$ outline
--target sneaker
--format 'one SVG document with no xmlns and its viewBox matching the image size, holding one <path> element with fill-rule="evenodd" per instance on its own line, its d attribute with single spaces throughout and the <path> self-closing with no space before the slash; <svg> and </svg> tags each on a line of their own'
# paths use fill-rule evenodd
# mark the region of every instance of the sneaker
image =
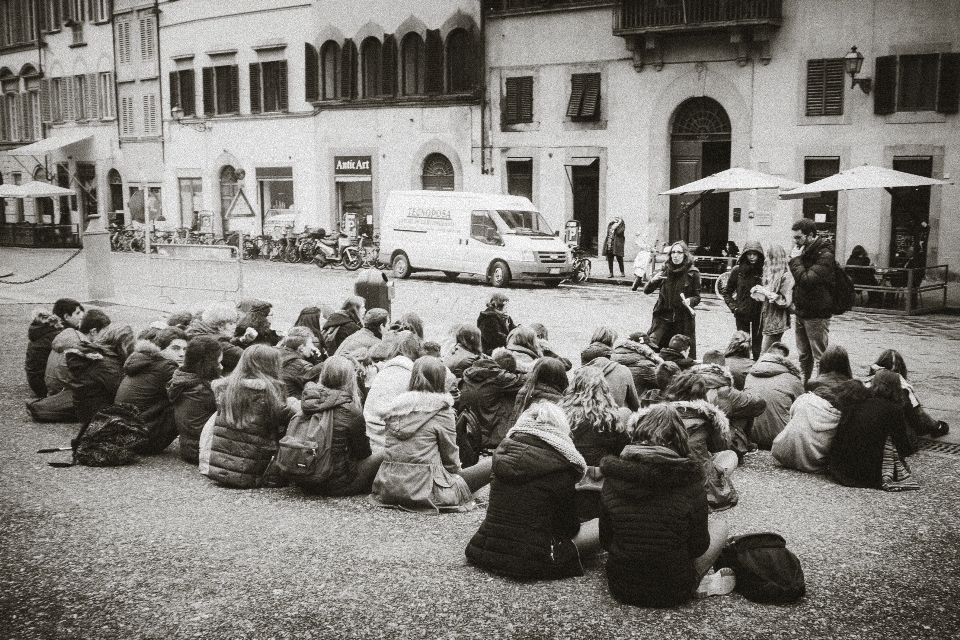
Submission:
<svg viewBox="0 0 960 640">
<path fill-rule="evenodd" d="M 944 436 L 949 433 L 949 425 L 945 421 L 939 420 L 937 426 L 931 432 L 931 437 L 935 438 L 939 438 Z"/>
<path fill-rule="evenodd" d="M 697 589 L 696 594 L 697 598 L 701 599 L 716 595 L 727 595 L 733 591 L 736 585 L 736 578 L 733 569 L 729 568 L 722 568 L 718 571 L 714 572 L 712 571 L 705 575 Z"/>
</svg>

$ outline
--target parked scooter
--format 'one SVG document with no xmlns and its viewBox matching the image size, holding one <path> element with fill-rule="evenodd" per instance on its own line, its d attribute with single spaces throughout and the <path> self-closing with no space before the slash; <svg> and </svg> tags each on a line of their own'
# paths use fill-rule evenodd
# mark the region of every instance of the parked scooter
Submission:
<svg viewBox="0 0 960 640">
<path fill-rule="evenodd" d="M 645 234 L 638 233 L 635 242 L 639 250 L 634 260 L 634 281 L 631 289 L 635 291 L 651 279 L 655 273 L 657 260 L 653 250 L 655 246 L 659 243 L 659 239 L 652 245 L 649 244 Z"/>
<path fill-rule="evenodd" d="M 327 264 L 341 263 L 348 270 L 357 270 L 362 263 L 358 247 L 345 233 L 339 232 L 336 238 L 327 236 L 324 230 L 320 229 L 315 233 L 318 237 L 317 248 L 313 262 L 322 268 Z"/>
</svg>

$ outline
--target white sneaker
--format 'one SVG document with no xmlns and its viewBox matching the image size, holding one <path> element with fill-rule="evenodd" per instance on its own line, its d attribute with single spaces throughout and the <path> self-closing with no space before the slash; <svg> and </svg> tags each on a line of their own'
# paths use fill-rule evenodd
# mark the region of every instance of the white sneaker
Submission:
<svg viewBox="0 0 960 640">
<path fill-rule="evenodd" d="M 696 593 L 697 598 L 701 599 L 716 595 L 727 595 L 733 591 L 736 585 L 736 578 L 733 568 L 722 568 L 716 572 L 710 571 L 701 581 Z"/>
</svg>

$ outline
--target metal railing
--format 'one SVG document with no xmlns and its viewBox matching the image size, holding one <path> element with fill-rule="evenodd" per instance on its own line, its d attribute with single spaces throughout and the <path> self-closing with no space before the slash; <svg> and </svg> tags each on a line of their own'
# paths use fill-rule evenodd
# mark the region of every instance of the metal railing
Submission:
<svg viewBox="0 0 960 640">
<path fill-rule="evenodd" d="M 752 24 L 769 22 L 778 24 L 782 19 L 782 0 L 621 0 L 614 13 L 614 32 L 641 29 L 652 29 L 674 27 L 683 25 L 692 26 L 726 25 L 740 23 Z"/>
<path fill-rule="evenodd" d="M 911 315 L 934 312 L 944 309 L 947 305 L 947 284 L 949 276 L 949 265 L 939 265 L 923 268 L 890 268 L 847 265 L 845 269 L 853 281 L 858 295 L 854 310 L 878 313 L 902 315 Z"/>
<path fill-rule="evenodd" d="M 0 246 L 39 248 L 80 248 L 81 244 L 78 225 L 54 225 L 27 223 L 0 224 Z"/>
<path fill-rule="evenodd" d="M 610 4 L 611 0 L 485 0 L 484 5 L 486 10 L 492 12 L 503 12 L 531 10 L 531 11 L 567 7 L 571 8 L 581 5 L 586 6 L 593 5 Z"/>
</svg>

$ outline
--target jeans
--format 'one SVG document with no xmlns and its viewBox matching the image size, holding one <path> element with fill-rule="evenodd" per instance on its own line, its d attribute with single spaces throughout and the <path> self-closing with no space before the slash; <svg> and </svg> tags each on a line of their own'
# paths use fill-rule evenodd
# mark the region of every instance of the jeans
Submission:
<svg viewBox="0 0 960 640">
<path fill-rule="evenodd" d="M 761 347 L 761 354 L 767 352 L 771 345 L 782 340 L 783 332 L 775 334 L 768 334 L 764 335 L 762 340 Z"/>
<path fill-rule="evenodd" d="M 762 352 L 761 345 L 761 325 L 760 316 L 758 313 L 756 316 L 748 318 L 735 317 L 736 330 L 746 332 L 751 338 L 751 346 L 752 356 L 754 361 L 758 360 Z"/>
<path fill-rule="evenodd" d="M 805 382 L 815 376 L 821 357 L 829 342 L 829 330 L 830 318 L 806 318 L 796 317 L 795 330 L 796 345 L 799 355 L 800 368 L 803 373 Z"/>
</svg>

